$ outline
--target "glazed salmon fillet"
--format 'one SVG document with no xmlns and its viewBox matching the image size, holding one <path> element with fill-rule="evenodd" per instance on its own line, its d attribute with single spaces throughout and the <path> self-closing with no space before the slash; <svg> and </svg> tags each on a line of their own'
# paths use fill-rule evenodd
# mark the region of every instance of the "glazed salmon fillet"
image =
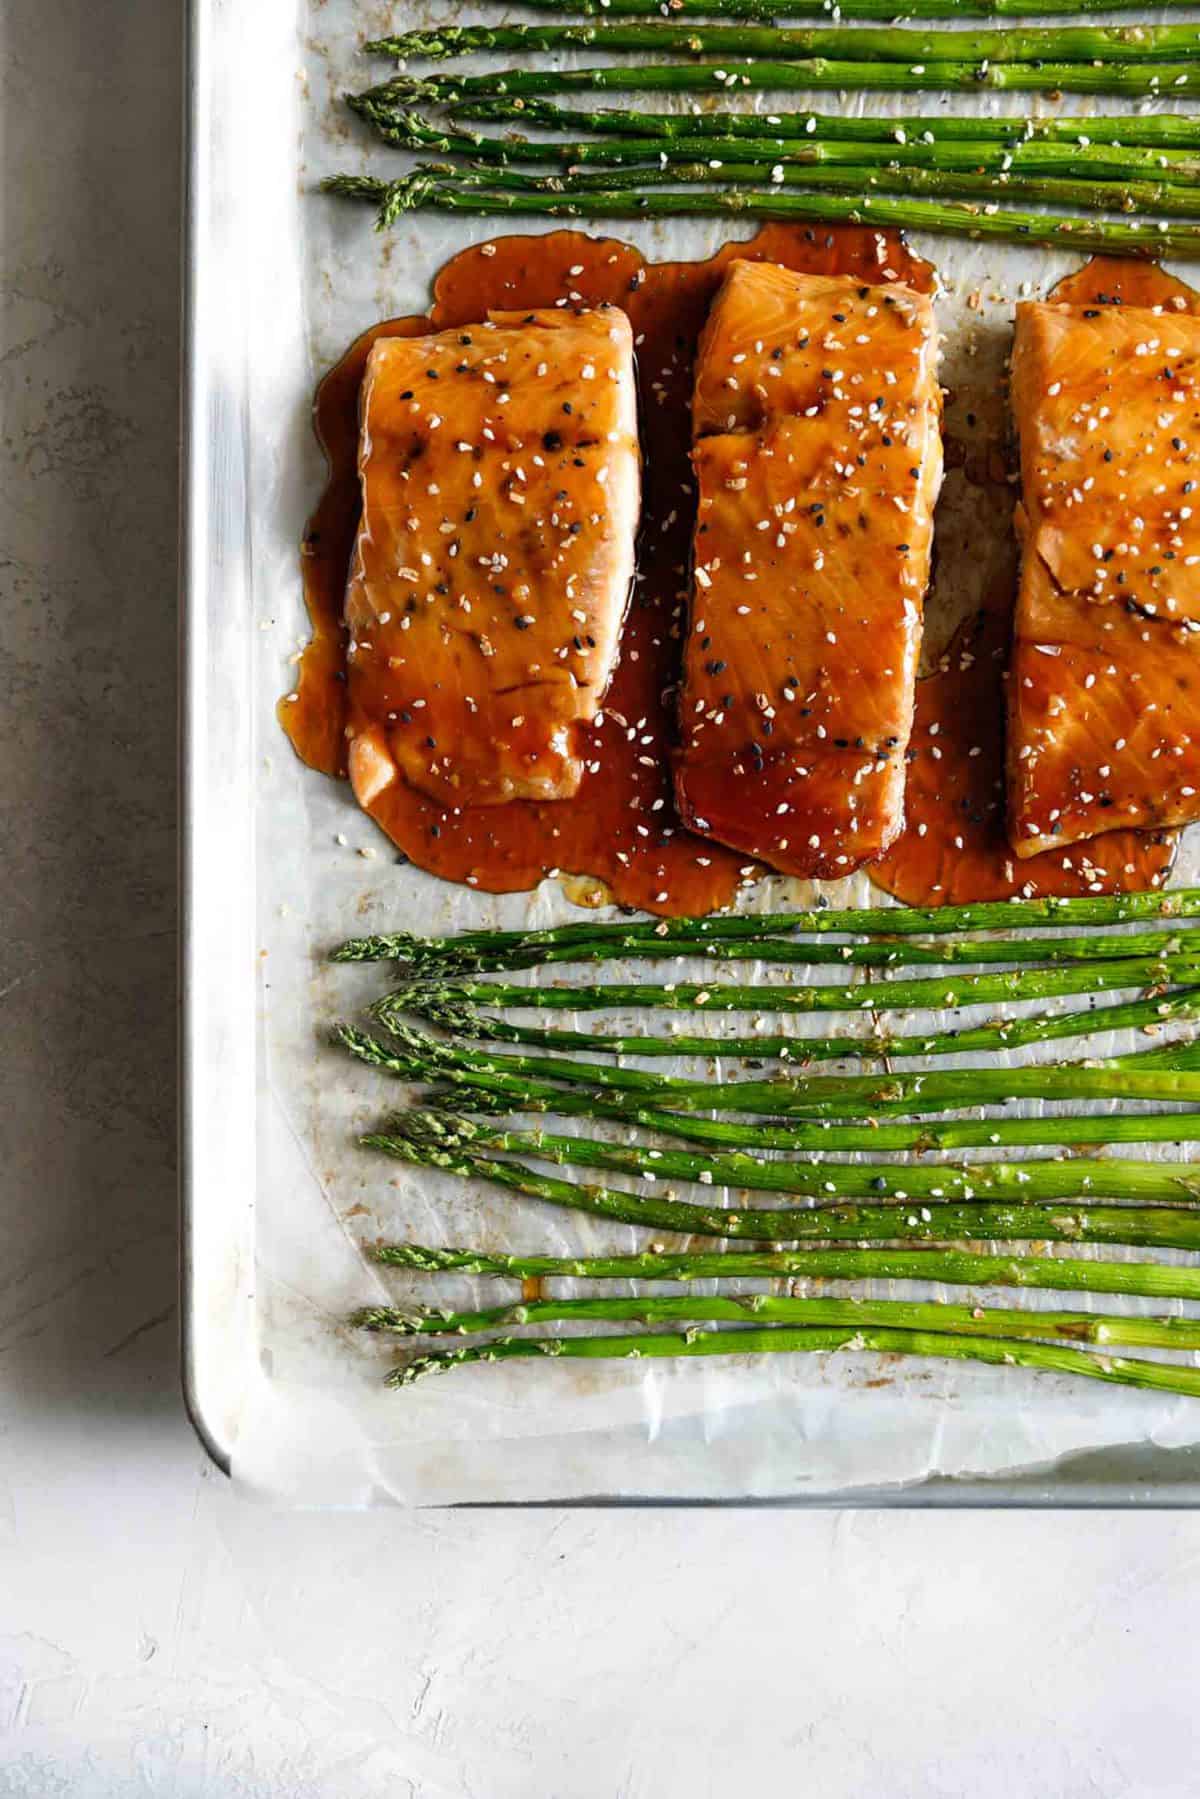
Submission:
<svg viewBox="0 0 1200 1799">
<path fill-rule="evenodd" d="M 596 716 L 615 664 L 632 577 L 639 496 L 639 466 L 632 338 L 626 315 L 614 309 L 490 314 L 487 323 L 423 337 L 382 337 L 370 351 L 361 394 L 359 469 L 362 511 L 346 592 L 349 772 L 357 800 L 366 809 L 397 778 L 448 808 L 570 798 L 583 776 L 575 726 Z"/>
<path fill-rule="evenodd" d="M 1185 313 L 1113 306 L 1081 307 L 1050 302 L 1018 306 L 1011 396 L 1020 442 L 1022 494 L 1016 518 L 1022 561 L 1009 680 L 1008 823 L 1013 850 L 1021 858 L 1119 828 L 1176 825 L 1200 818 L 1200 443 L 1200 319 Z"/>
<path fill-rule="evenodd" d="M 698 508 L 693 550 L 693 590 L 681 692 L 676 791 L 686 824 L 788 873 L 827 878 L 843 875 L 884 851 L 902 829 L 905 767 L 932 545 L 932 516 L 942 470 L 936 334 L 930 300 L 899 285 L 867 286 L 847 278 L 805 275 L 769 263 L 735 262 L 711 309 L 699 347 L 693 411 Z"/>
</svg>

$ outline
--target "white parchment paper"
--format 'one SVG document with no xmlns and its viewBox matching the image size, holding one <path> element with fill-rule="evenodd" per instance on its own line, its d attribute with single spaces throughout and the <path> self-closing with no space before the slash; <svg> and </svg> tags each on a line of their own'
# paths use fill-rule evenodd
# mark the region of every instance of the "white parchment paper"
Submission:
<svg viewBox="0 0 1200 1799">
<path fill-rule="evenodd" d="M 230 267 L 219 374 L 250 420 L 244 452 L 252 616 L 245 619 L 246 655 L 253 659 L 258 963 L 258 1165 L 254 1198 L 256 1364 L 246 1375 L 233 1471 L 266 1495 L 331 1505 L 599 1497 L 801 1498 L 883 1488 L 939 1475 L 1002 1475 L 1112 1445 L 1180 1446 L 1200 1442 L 1200 1407 L 1181 1400 L 1023 1372 L 846 1354 L 646 1364 L 537 1362 L 472 1368 L 392 1394 L 380 1382 L 399 1349 L 344 1327 L 353 1306 L 389 1298 L 490 1301 L 516 1296 L 512 1283 L 384 1273 L 364 1259 L 360 1246 L 383 1237 L 536 1253 L 644 1248 L 645 1235 L 385 1161 L 356 1147 L 356 1137 L 403 1097 L 395 1084 L 326 1047 L 323 1034 L 386 986 L 386 969 L 332 969 L 323 958 L 333 942 L 362 931 L 551 923 L 577 915 L 553 882 L 533 894 L 494 898 L 442 883 L 402 864 L 344 787 L 302 768 L 276 726 L 272 710 L 306 634 L 296 546 L 325 474 L 308 419 L 315 381 L 357 333 L 377 319 L 426 307 L 431 276 L 454 251 L 496 233 L 487 222 L 418 214 L 385 238 L 372 233 L 370 214 L 314 195 L 315 180 L 332 169 L 394 170 L 397 158 L 369 142 L 336 101 L 340 91 L 381 78 L 385 66 L 362 59 L 356 45 L 379 31 L 464 15 L 443 9 L 322 0 L 233 9 L 216 0 L 226 54 L 199 74 L 214 86 L 212 115 L 239 173 L 216 231 Z M 918 238 L 914 246 L 940 267 L 949 431 L 971 410 L 998 450 L 1004 437 L 1002 378 L 1015 297 L 1049 287 L 1076 259 Z M 951 471 L 938 517 L 939 571 L 928 630 L 935 645 L 1011 564 L 1009 494 Z M 652 257 L 707 256 L 731 231 L 701 222 L 612 228 Z M 853 97 L 901 116 L 945 109 L 1022 110 L 1022 97 Z M 745 897 L 753 910 L 804 902 L 797 885 L 775 879 Z M 862 878 L 835 891 L 839 904 L 877 898 Z M 903 1283 L 875 1283 L 876 1296 L 907 1296 Z M 738 979 L 764 979 L 764 970 L 742 964 Z"/>
</svg>

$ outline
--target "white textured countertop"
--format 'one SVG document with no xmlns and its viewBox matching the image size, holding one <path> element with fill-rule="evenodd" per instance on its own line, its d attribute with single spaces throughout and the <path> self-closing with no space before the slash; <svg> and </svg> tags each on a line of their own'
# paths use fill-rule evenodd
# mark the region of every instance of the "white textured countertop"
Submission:
<svg viewBox="0 0 1200 1799">
<path fill-rule="evenodd" d="M 0 1230 L 0 1795 L 202 1799 L 692 1799 L 765 1790 L 833 1799 L 1195 1798 L 1200 1516 L 558 1511 L 279 1516 L 245 1503 L 207 1464 L 180 1411 L 175 1357 L 174 1022 L 175 497 L 179 9 L 173 0 L 6 0 L 0 8 L 0 128 L 8 193 L 0 223 L 0 634 L 0 870 Z"/>
</svg>

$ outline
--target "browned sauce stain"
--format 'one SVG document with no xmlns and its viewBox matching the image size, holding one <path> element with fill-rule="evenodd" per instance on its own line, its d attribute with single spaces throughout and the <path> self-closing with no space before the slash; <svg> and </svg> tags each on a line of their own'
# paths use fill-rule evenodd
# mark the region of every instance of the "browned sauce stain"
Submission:
<svg viewBox="0 0 1200 1799">
<path fill-rule="evenodd" d="M 1004 676 L 1008 661 L 1013 595 L 1007 587 L 960 630 L 935 671 L 919 683 L 906 791 L 906 831 L 870 872 L 877 884 L 906 903 L 926 905 L 1001 898 L 1134 890 L 1162 884 L 1178 846 L 1176 832 L 1114 832 L 1021 861 L 1011 854 L 1005 827 L 1004 736 Z M 1078 304 L 1165 305 L 1184 295 L 1189 312 L 1200 309 L 1200 295 L 1154 265 L 1097 257 L 1056 285 L 1051 297 Z"/>
<path fill-rule="evenodd" d="M 632 246 L 567 231 L 504 238 L 461 252 L 436 275 L 430 315 L 388 320 L 360 336 L 318 388 L 314 425 L 329 462 L 329 482 L 306 531 L 303 548 L 304 593 L 312 630 L 293 695 L 280 702 L 279 719 L 301 759 L 327 775 L 345 776 L 345 639 L 341 618 L 346 576 L 360 512 L 357 474 L 358 394 L 369 348 L 382 335 L 412 335 L 478 322 L 491 310 L 612 303 L 629 314 L 638 351 L 644 491 L 636 587 L 601 722 L 580 728 L 587 772 L 573 800 L 447 810 L 397 780 L 384 790 L 371 814 L 413 863 L 440 877 L 488 891 L 527 890 L 552 871 L 601 880 L 617 903 L 669 915 L 699 914 L 728 904 L 751 869 L 739 855 L 683 829 L 675 813 L 669 768 L 694 499 L 690 466 L 690 406 L 696 341 L 726 266 L 735 257 L 768 260 L 798 270 L 898 281 L 928 292 L 934 271 L 899 242 L 873 230 L 768 226 L 750 241 L 728 244 L 707 262 L 648 264 Z M 907 789 L 905 834 L 870 871 L 879 885 L 910 904 L 1137 888 L 1159 883 L 1174 857 L 1175 834 L 1116 833 L 1016 864 L 1004 832 L 1003 683 L 1013 596 L 1006 590 L 958 635 L 935 672 L 919 683 Z M 1153 266 L 1097 258 L 1054 290 L 1059 298 L 1155 305 L 1183 292 L 1194 311 L 1200 297 Z"/>
<path fill-rule="evenodd" d="M 306 532 L 303 562 L 305 596 L 313 631 L 292 699 L 281 702 L 279 718 L 301 758 L 326 773 L 344 775 L 345 684 L 341 603 L 360 509 L 356 469 L 358 392 L 369 347 L 381 335 L 441 330 L 480 321 L 488 311 L 611 302 L 627 312 L 634 330 L 639 373 L 644 490 L 637 582 L 601 724 L 582 727 L 583 757 L 589 768 L 573 800 L 446 810 L 396 780 L 381 794 L 371 815 L 415 864 L 444 878 L 489 891 L 527 890 L 551 870 L 597 877 L 618 903 L 671 915 L 701 913 L 731 902 L 748 866 L 744 857 L 682 829 L 673 806 L 670 760 L 694 501 L 690 465 L 690 407 L 696 340 L 728 262 L 751 257 L 814 273 L 844 273 L 869 281 L 896 279 L 928 291 L 933 270 L 896 241 L 872 230 L 773 226 L 748 241 L 729 244 L 707 262 L 649 264 L 629 245 L 570 232 L 504 238 L 460 253 L 436 275 L 431 315 L 386 322 L 359 338 L 317 391 L 314 422 L 330 464 L 330 481 Z"/>
</svg>

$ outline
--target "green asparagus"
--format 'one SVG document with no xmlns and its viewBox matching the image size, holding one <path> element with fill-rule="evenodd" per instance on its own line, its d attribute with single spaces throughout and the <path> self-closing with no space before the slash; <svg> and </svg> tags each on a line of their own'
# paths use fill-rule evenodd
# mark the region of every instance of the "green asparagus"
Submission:
<svg viewBox="0 0 1200 1799">
<path fill-rule="evenodd" d="M 430 1354 L 393 1369 L 387 1384 L 401 1388 L 428 1374 L 480 1362 L 539 1357 L 595 1360 L 855 1350 L 982 1362 L 1000 1366 L 1018 1366 L 1087 1377 L 1118 1384 L 1200 1397 L 1200 1369 L 1015 1339 L 960 1338 L 948 1333 L 842 1327 L 838 1329 L 776 1327 L 559 1338 L 500 1338 L 481 1345 L 466 1345 Z"/>
<path fill-rule="evenodd" d="M 525 1164 L 440 1146 L 416 1135 L 391 1132 L 365 1135 L 363 1146 L 410 1164 L 487 1181 L 557 1206 L 652 1229 L 761 1242 L 944 1242 L 954 1239 L 1091 1243 L 1192 1250 L 1200 1248 L 1200 1209 L 1154 1205 L 1065 1205 L 979 1202 L 920 1204 L 823 1204 L 818 1207 L 730 1208 L 706 1206 L 645 1191 L 634 1192 L 568 1181 L 539 1173 Z"/>
<path fill-rule="evenodd" d="M 1156 1067 L 1146 1070 L 1111 1064 L 1037 1065 L 1015 1068 L 833 1076 L 788 1073 L 761 1080 L 714 1083 L 556 1057 L 488 1054 L 449 1044 L 412 1029 L 395 1030 L 395 1049 L 345 1025 L 337 1029 L 334 1039 L 360 1060 L 408 1081 L 447 1080 L 463 1073 L 484 1075 L 493 1089 L 518 1098 L 555 1098 L 557 1086 L 618 1089 L 673 1110 L 759 1112 L 769 1115 L 870 1116 L 887 1104 L 948 1110 L 1017 1098 L 1154 1100 L 1185 1103 L 1200 1100 L 1200 1073 Z"/>
<path fill-rule="evenodd" d="M 1176 1019 L 1191 1018 L 1200 1008 L 1200 995 L 1190 989 L 1168 996 L 1060 1013 L 1037 1014 L 970 1027 L 953 1027 L 922 1034 L 889 1034 L 876 1029 L 864 1036 L 834 1035 L 818 1037 L 766 1033 L 745 1035 L 609 1033 L 543 1028 L 496 1017 L 467 1006 L 438 1006 L 416 1012 L 456 1037 L 552 1049 L 656 1058 L 688 1056 L 759 1060 L 781 1059 L 797 1063 L 851 1058 L 877 1060 L 997 1051 L 1120 1029 L 1148 1029 Z M 373 1014 L 389 1029 L 409 1007 L 391 994 L 373 1005 Z"/>
<path fill-rule="evenodd" d="M 1189 150 L 1200 148 L 1200 116 L 1180 114 L 1067 115 L 1055 117 L 948 115 L 905 116 L 826 114 L 803 111 L 765 113 L 693 110 L 682 113 L 649 112 L 632 108 L 568 108 L 545 99 L 495 96 L 449 103 L 455 118 L 514 122 L 577 134 L 584 131 L 628 137 L 631 132 L 659 138 L 724 136 L 778 138 L 811 137 L 862 144 L 986 142 L 1014 148 L 1024 143 L 1054 143 L 1083 148 L 1093 145 L 1156 146 L 1162 149 Z M 385 106 L 396 102 L 389 83 L 370 90 Z"/>
<path fill-rule="evenodd" d="M 538 175 L 487 165 L 422 164 L 405 179 L 411 181 L 452 179 L 461 193 L 512 194 L 521 199 L 534 195 L 585 197 L 590 192 L 644 194 L 650 189 L 712 186 L 735 189 L 737 195 L 766 197 L 785 191 L 911 196 L 956 199 L 983 204 L 998 196 L 1006 200 L 1029 200 L 1064 208 L 1150 216 L 1193 218 L 1200 215 L 1200 189 L 1163 181 L 1100 182 L 1040 176 L 973 174 L 919 168 L 815 166 L 800 168 L 776 164 L 707 161 L 696 162 Z"/>
<path fill-rule="evenodd" d="M 1015 1256 L 930 1248 L 688 1251 L 680 1254 L 654 1250 L 622 1255 L 550 1256 L 495 1254 L 470 1249 L 437 1249 L 415 1244 L 384 1244 L 373 1250 L 371 1259 L 384 1266 L 429 1273 L 446 1272 L 525 1279 L 567 1278 L 689 1281 L 715 1279 L 790 1278 L 854 1281 L 868 1279 L 911 1280 L 977 1287 L 1007 1287 L 1200 1300 L 1200 1267 L 1041 1255 Z"/>
<path fill-rule="evenodd" d="M 842 28 L 827 24 L 812 28 L 779 28 L 751 23 L 681 24 L 659 19 L 643 23 L 621 21 L 559 25 L 521 24 L 450 26 L 376 38 L 364 44 L 364 52 L 405 61 L 413 57 L 434 60 L 486 52 L 529 54 L 586 48 L 619 54 L 655 54 L 681 51 L 691 54 L 793 60 L 812 58 L 867 64 L 877 62 L 908 64 L 950 62 L 998 65 L 1017 63 L 1087 64 L 1192 62 L 1200 56 L 1200 31 L 1193 25 L 1007 27 L 966 31 L 887 26 Z"/>
<path fill-rule="evenodd" d="M 1098 62 L 842 61 L 818 56 L 786 61 L 724 59 L 720 64 L 708 62 L 638 64 L 626 62 L 580 68 L 519 67 L 472 75 L 438 75 L 426 78 L 394 77 L 382 89 L 388 96 L 415 103 L 444 103 L 484 97 L 541 96 L 577 92 L 676 92 L 717 94 L 810 91 L 963 92 L 997 91 L 1096 94 L 1131 97 L 1187 98 L 1195 84 L 1195 64 L 1188 60 L 1155 63 L 1135 60 Z"/>
<path fill-rule="evenodd" d="M 1070 926 L 1111 926 L 1151 919 L 1191 920 L 1200 916 L 1200 887 L 1113 895 L 1016 899 L 924 908 L 893 905 L 856 908 L 817 907 L 772 913 L 718 914 L 701 918 L 588 921 L 520 931 L 475 930 L 448 937 L 425 938 L 402 932 L 349 939 L 331 953 L 335 962 L 401 960 L 436 973 L 467 972 L 478 965 L 470 959 L 478 955 L 546 959 L 547 952 L 576 952 L 576 959 L 586 958 L 596 945 L 619 945 L 621 955 L 632 956 L 641 947 L 657 956 L 690 950 L 708 955 L 700 946 L 722 942 L 806 934 L 891 938 L 966 934 L 998 930 Z M 1051 960 L 1058 938 L 1028 939 L 1042 944 Z"/>
<path fill-rule="evenodd" d="M 400 986 L 376 1005 L 377 1014 L 386 1024 L 405 1013 L 436 1019 L 459 1016 L 461 1008 L 608 1011 L 634 1007 L 675 1011 L 793 1013 L 882 1012 L 954 1008 L 1006 1002 L 1017 1002 L 1194 982 L 1200 977 L 1200 958 L 1190 953 L 1145 961 L 1130 958 L 992 973 L 949 973 L 932 977 L 809 985 L 770 983 L 677 982 L 546 985 L 466 981 L 452 983 L 419 977 Z"/>
<path fill-rule="evenodd" d="M 830 18 L 831 0 L 572 0 L 570 11 L 603 18 L 657 18 L 667 15 L 680 20 L 684 15 L 769 21 L 786 17 Z M 905 0 L 903 17 L 912 19 L 1052 16 L 1136 10 L 1140 0 Z M 837 0 L 836 15 L 846 19 L 874 19 L 893 21 L 897 16 L 896 0 Z M 521 0 L 526 9 L 562 14 L 562 0 Z M 1161 0 L 1166 9 L 1188 7 L 1193 0 Z"/>
<path fill-rule="evenodd" d="M 804 1160 L 765 1160 L 738 1152 L 706 1153 L 553 1134 L 540 1130 L 513 1130 L 436 1112 L 412 1110 L 394 1122 L 405 1138 L 452 1151 L 516 1154 L 552 1163 L 626 1173 L 651 1181 L 683 1181 L 748 1191 L 783 1193 L 817 1200 L 892 1199 L 900 1201 L 1011 1199 L 1033 1203 L 1100 1197 L 1109 1200 L 1178 1203 L 1200 1199 L 1200 1170 L 1193 1172 L 1188 1164 L 1106 1158 L 1080 1158 L 951 1164 L 832 1162 L 824 1155 Z"/>
<path fill-rule="evenodd" d="M 696 1297 L 690 1296 L 529 1300 L 474 1310 L 455 1311 L 433 1307 L 370 1306 L 354 1314 L 350 1322 L 369 1331 L 407 1337 L 422 1335 L 467 1335 L 549 1322 L 718 1323 L 807 1326 L 853 1326 L 945 1331 L 957 1336 L 1053 1339 L 1102 1347 L 1153 1347 L 1188 1351 L 1200 1348 L 1200 1318 L 1138 1317 L 1087 1312 L 970 1306 L 948 1302 L 776 1297 L 758 1293 Z"/>
<path fill-rule="evenodd" d="M 1085 145 L 1035 139 L 1006 142 L 897 140 L 873 145 L 801 137 L 680 134 L 669 137 L 633 134 L 592 139 L 554 140 L 488 136 L 469 130 L 453 131 L 431 123 L 410 110 L 351 95 L 347 103 L 395 147 L 501 165 L 556 161 L 574 168 L 589 164 L 621 167 L 650 161 L 671 164 L 703 161 L 712 165 L 793 169 L 797 173 L 828 165 L 850 169 L 857 180 L 873 171 L 909 168 L 964 177 L 1070 177 L 1073 181 L 1105 184 L 1131 183 L 1136 193 L 1139 184 L 1187 183 L 1200 174 L 1200 157 L 1191 151 L 1105 144 Z M 735 177 L 748 180 L 763 178 L 756 171 Z"/>
<path fill-rule="evenodd" d="M 900 1122 L 893 1112 L 870 1116 L 858 1123 L 842 1124 L 823 1118 L 782 1123 L 715 1118 L 654 1108 L 630 1095 L 557 1089 L 552 1098 L 534 1098 L 467 1085 L 444 1094 L 435 1088 L 426 1095 L 427 1107 L 496 1118 L 518 1112 L 620 1122 L 662 1135 L 721 1148 L 807 1152 L 865 1151 L 875 1153 L 983 1148 L 1112 1146 L 1118 1143 L 1170 1143 L 1178 1146 L 1200 1140 L 1200 1112 L 1145 1113 L 1134 1110 L 1085 1114 L 1044 1114 L 1035 1117 L 989 1116 L 978 1119 L 926 1119 Z"/>
</svg>

